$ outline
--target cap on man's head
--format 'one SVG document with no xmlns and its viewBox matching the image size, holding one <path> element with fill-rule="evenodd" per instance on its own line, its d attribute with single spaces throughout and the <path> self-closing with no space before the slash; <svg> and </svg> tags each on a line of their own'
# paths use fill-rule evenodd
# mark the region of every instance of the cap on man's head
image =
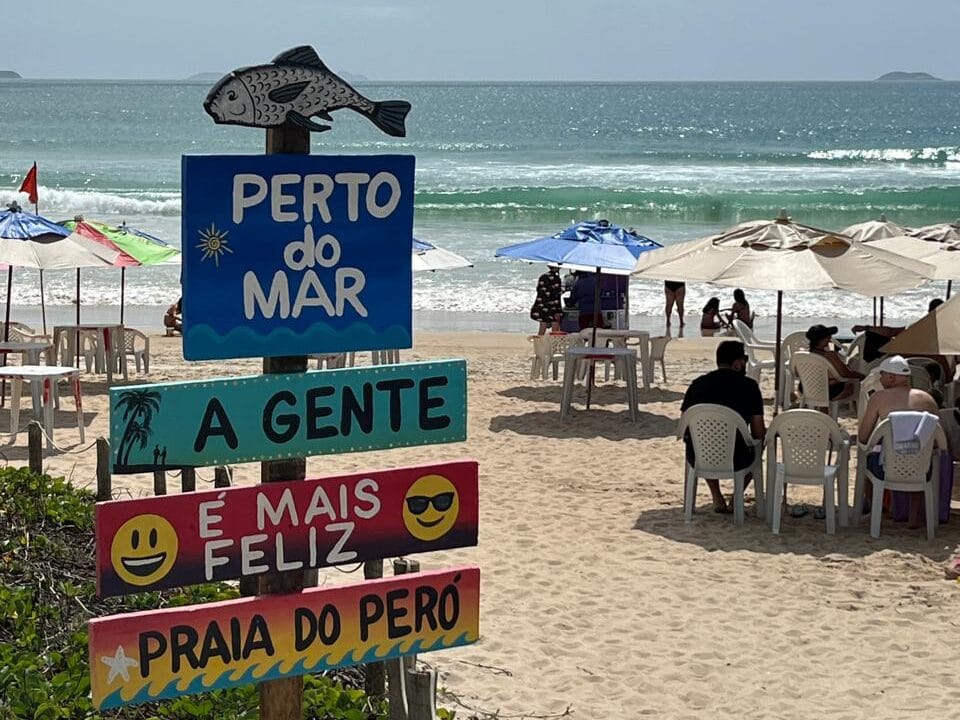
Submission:
<svg viewBox="0 0 960 720">
<path fill-rule="evenodd" d="M 817 343 L 836 334 L 839 329 L 835 326 L 826 326 L 819 324 L 810 327 L 806 332 L 806 339 L 812 344 Z"/>
<path fill-rule="evenodd" d="M 878 366 L 878 370 L 882 373 L 886 373 L 894 375 L 907 376 L 911 376 L 911 370 L 909 365 L 905 359 L 900 355 L 886 356 Z"/>
<path fill-rule="evenodd" d="M 716 350 L 716 362 L 718 366 L 725 366 L 732 365 L 735 361 L 740 360 L 746 357 L 744 344 L 738 341 L 728 340 L 720 343 Z"/>
</svg>

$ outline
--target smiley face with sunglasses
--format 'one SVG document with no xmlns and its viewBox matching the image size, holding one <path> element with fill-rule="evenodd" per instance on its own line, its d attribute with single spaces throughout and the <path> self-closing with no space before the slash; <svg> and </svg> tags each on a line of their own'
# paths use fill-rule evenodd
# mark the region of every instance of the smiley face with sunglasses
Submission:
<svg viewBox="0 0 960 720">
<path fill-rule="evenodd" d="M 433 474 L 421 477 L 413 483 L 405 495 L 402 513 L 405 526 L 413 537 L 426 542 L 432 542 L 444 536 L 455 525 L 459 512 L 459 499 L 456 487 L 445 477 Z"/>
</svg>

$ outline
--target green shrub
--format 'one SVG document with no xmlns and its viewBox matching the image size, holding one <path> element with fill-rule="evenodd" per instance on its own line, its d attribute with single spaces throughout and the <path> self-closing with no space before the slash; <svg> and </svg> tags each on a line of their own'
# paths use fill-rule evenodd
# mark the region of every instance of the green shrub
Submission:
<svg viewBox="0 0 960 720">
<path fill-rule="evenodd" d="M 191 604 L 238 597 L 237 588 L 221 582 L 159 593 L 143 593 L 123 598 L 98 599 L 95 594 L 94 495 L 75 488 L 61 478 L 33 474 L 26 469 L 0 468 L 0 720 L 93 720 L 101 717 L 122 720 L 255 720 L 258 716 L 256 687 L 251 686 L 98 713 L 91 705 L 86 622 L 92 617 L 165 606 Z M 305 719 L 364 720 L 383 715 L 382 706 L 372 711 L 362 690 L 362 673 L 356 668 L 327 675 L 305 677 Z"/>
</svg>

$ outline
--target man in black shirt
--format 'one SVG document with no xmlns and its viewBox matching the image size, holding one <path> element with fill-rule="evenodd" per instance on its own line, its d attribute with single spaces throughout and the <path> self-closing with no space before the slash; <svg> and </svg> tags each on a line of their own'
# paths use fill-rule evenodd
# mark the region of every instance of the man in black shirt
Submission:
<svg viewBox="0 0 960 720">
<path fill-rule="evenodd" d="M 745 376 L 747 361 L 743 343 L 736 341 L 724 341 L 717 347 L 716 356 L 717 369 L 695 379 L 686 391 L 681 407 L 681 412 L 697 404 L 717 404 L 730 408 L 741 416 L 749 427 L 753 437 L 762 441 L 765 434 L 763 400 L 757 382 Z M 734 466 L 736 470 L 744 470 L 754 463 L 754 451 L 738 434 L 734 454 Z M 707 479 L 716 512 L 724 513 L 731 512 L 721 492 L 718 479 Z M 693 465 L 696 460 L 689 434 L 685 437 L 687 462 Z M 745 485 L 750 483 L 752 475 L 747 475 Z"/>
</svg>

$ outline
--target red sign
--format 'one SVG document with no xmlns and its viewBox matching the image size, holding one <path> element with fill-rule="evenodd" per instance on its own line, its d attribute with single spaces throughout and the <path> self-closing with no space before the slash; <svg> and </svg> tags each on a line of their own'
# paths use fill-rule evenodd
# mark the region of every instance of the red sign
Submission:
<svg viewBox="0 0 960 720">
<path fill-rule="evenodd" d="M 338 587 L 314 588 L 299 592 L 117 615 L 89 621 L 89 657 L 93 705 L 102 709 L 215 690 L 473 643 L 479 636 L 479 568 L 465 567 L 439 571 L 409 574 Z"/>
<path fill-rule="evenodd" d="M 478 544 L 478 462 L 463 461 L 367 472 L 309 480 L 266 484 L 201 492 L 98 503 L 95 510 L 98 593 L 104 597 L 230 579 L 271 572 L 316 568 Z"/>
</svg>

